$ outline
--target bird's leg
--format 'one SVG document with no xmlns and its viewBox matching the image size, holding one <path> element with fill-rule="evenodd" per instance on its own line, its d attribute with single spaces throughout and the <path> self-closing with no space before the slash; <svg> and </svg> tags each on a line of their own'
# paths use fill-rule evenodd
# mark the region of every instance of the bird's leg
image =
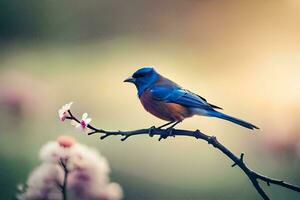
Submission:
<svg viewBox="0 0 300 200">
<path fill-rule="evenodd" d="M 177 121 L 173 121 L 169 122 L 158 127 L 158 129 L 160 129 L 167 126 L 176 122 Z"/>
<path fill-rule="evenodd" d="M 174 124 L 167 128 L 168 129 L 173 129 L 177 124 L 181 122 L 182 121 L 176 121 Z"/>
<path fill-rule="evenodd" d="M 181 122 L 182 121 L 175 121 L 171 126 L 167 128 L 165 133 L 161 134 L 160 139 L 159 137 L 159 142 L 161 139 L 165 139 L 170 136 L 174 136 L 175 138 L 175 135 L 173 135 L 173 129 L 177 124 Z M 171 124 L 170 122 L 168 125 Z"/>
</svg>

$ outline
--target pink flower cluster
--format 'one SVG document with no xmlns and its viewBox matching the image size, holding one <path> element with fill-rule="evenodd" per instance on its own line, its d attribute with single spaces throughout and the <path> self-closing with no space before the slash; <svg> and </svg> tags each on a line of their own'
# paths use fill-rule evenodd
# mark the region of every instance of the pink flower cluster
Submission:
<svg viewBox="0 0 300 200">
<path fill-rule="evenodd" d="M 62 167 L 59 163 L 63 160 L 69 172 L 67 179 L 67 190 L 69 199 L 76 200 L 120 200 L 123 195 L 122 189 L 119 184 L 110 182 L 109 177 L 110 169 L 107 160 L 95 150 L 76 142 L 72 138 L 65 136 L 61 136 L 56 141 L 52 141 L 43 146 L 40 152 L 40 157 L 42 161 L 41 165 L 31 172 L 27 181 L 25 190 L 17 196 L 18 199 L 23 200 L 45 199 L 58 200 L 62 200 L 63 197 L 59 186 L 62 185 L 64 177 L 64 171 Z"/>
<path fill-rule="evenodd" d="M 90 118 L 88 118 L 88 114 L 86 113 L 85 112 L 82 116 L 81 120 L 77 122 L 78 121 L 72 120 L 71 123 L 77 130 L 82 131 L 86 131 L 88 127 L 89 123 L 93 120 Z M 63 107 L 58 110 L 59 117 L 62 122 L 64 122 L 67 117 L 71 117 L 69 116 L 69 112 L 73 103 L 73 101 L 62 106 Z"/>
</svg>

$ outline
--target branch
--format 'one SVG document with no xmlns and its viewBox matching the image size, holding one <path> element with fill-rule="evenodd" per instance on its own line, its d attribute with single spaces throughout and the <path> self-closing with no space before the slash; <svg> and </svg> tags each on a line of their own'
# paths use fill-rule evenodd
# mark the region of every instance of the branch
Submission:
<svg viewBox="0 0 300 200">
<path fill-rule="evenodd" d="M 69 170 L 68 170 L 65 162 L 62 158 L 59 162 L 60 166 L 62 167 L 64 171 L 64 175 L 63 184 L 61 185 L 60 186 L 63 198 L 63 200 L 67 200 L 67 180 L 69 172 Z"/>
<path fill-rule="evenodd" d="M 183 130 L 179 129 L 163 129 L 155 128 L 154 126 L 149 128 L 130 131 L 108 131 L 101 129 L 99 129 L 89 124 L 88 123 L 87 127 L 91 132 L 87 133 L 90 135 L 98 133 L 103 134 L 99 139 L 104 139 L 110 136 L 123 136 L 122 141 L 124 141 L 132 136 L 148 134 L 151 138 L 155 135 L 160 136 L 158 140 L 165 139 L 170 136 L 184 136 L 193 137 L 197 139 L 204 140 L 220 151 L 233 161 L 232 167 L 238 166 L 248 177 L 251 182 L 257 191 L 264 200 L 271 200 L 268 196 L 260 186 L 258 180 L 265 182 L 269 187 L 271 184 L 280 186 L 300 193 L 300 187 L 287 183 L 281 180 L 277 180 L 260 174 L 249 168 L 244 161 L 244 152 L 239 157 L 234 154 L 217 140 L 216 136 L 210 136 L 205 134 L 198 130 L 194 131 Z M 68 110 L 69 116 L 66 117 L 66 119 L 74 120 L 80 124 L 80 120 L 75 117 L 70 110 Z"/>
</svg>

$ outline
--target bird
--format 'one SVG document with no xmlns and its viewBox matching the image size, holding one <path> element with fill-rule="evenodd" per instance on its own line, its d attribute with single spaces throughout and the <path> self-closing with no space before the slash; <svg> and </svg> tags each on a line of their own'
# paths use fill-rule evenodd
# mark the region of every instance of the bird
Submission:
<svg viewBox="0 0 300 200">
<path fill-rule="evenodd" d="M 241 126 L 252 130 L 260 128 L 248 122 L 231 116 L 221 112 L 222 108 L 210 103 L 204 98 L 199 95 L 181 87 L 176 83 L 160 74 L 152 66 L 145 66 L 134 72 L 133 75 L 124 80 L 124 82 L 133 83 L 136 87 L 139 99 L 145 110 L 157 117 L 168 122 L 158 127 L 161 128 L 169 126 L 168 129 L 172 129 L 179 123 L 185 119 L 197 115 L 210 117 L 214 117 L 229 121 Z"/>
</svg>

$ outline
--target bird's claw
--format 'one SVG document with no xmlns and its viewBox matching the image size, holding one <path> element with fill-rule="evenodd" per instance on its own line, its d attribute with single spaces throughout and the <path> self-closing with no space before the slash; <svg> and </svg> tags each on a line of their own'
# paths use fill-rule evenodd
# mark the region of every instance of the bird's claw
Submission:
<svg viewBox="0 0 300 200">
<path fill-rule="evenodd" d="M 174 128 L 173 130 L 173 128 L 169 128 L 165 130 L 165 132 L 160 135 L 159 140 L 159 141 L 163 139 L 165 139 L 170 136 L 176 137 L 175 136 L 173 133 Z"/>
<path fill-rule="evenodd" d="M 148 131 L 149 136 L 152 137 L 154 136 L 153 131 L 153 130 L 157 127 L 153 126 L 149 128 Z"/>
</svg>

